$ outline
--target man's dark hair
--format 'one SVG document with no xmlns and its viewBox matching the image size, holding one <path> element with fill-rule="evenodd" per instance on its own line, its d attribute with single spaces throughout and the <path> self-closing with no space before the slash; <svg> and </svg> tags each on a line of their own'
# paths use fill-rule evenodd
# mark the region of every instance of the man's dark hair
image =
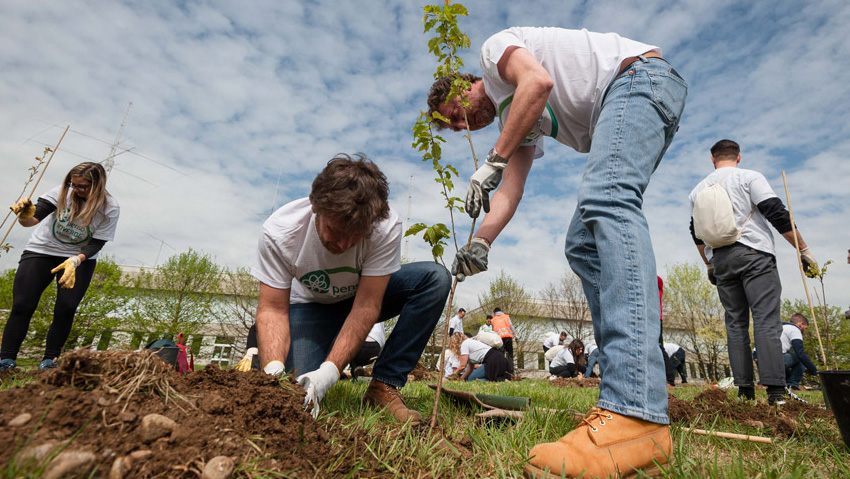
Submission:
<svg viewBox="0 0 850 479">
<path fill-rule="evenodd" d="M 808 325 L 808 320 L 805 316 L 800 313 L 794 313 L 791 317 L 791 322 L 795 324 L 804 324 Z"/>
<path fill-rule="evenodd" d="M 463 312 L 465 313 L 467 311 L 463 308 L 460 308 L 458 311 L 458 313 Z"/>
<path fill-rule="evenodd" d="M 740 146 L 736 142 L 727 139 L 723 139 L 714 144 L 711 148 L 711 154 L 715 159 L 729 157 L 736 158 L 740 153 Z"/>
<path fill-rule="evenodd" d="M 389 217 L 388 193 L 389 189 L 387 179 L 377 166 L 361 152 L 352 157 L 346 154 L 339 154 L 333 158 L 314 180 L 309 198 L 312 206 L 316 214 L 331 217 L 345 224 L 347 231 L 354 235 L 368 236 L 374 224 Z"/>
<path fill-rule="evenodd" d="M 429 109 L 428 113 L 429 117 L 443 105 L 445 104 L 451 90 L 452 82 L 452 78 L 448 76 L 442 76 L 435 81 L 430 90 L 428 98 L 428 103 Z M 460 78 L 471 83 L 481 80 L 481 77 L 466 73 L 467 74 L 458 74 Z M 432 119 L 432 123 L 439 129 L 443 129 L 448 126 L 443 122 L 436 119 Z"/>
<path fill-rule="evenodd" d="M 499 312 L 503 311 L 499 308 L 501 307 L 495 307 L 493 311 L 494 314 L 498 312 Z"/>
</svg>

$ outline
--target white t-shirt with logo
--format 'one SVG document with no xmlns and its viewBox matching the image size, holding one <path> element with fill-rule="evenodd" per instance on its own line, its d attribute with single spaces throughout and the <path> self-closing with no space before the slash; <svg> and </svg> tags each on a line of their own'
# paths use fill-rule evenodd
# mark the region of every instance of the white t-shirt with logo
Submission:
<svg viewBox="0 0 850 479">
<path fill-rule="evenodd" d="M 319 238 L 316 226 L 316 216 L 312 211 L 308 197 L 285 204 L 271 215 L 264 223 L 259 241 L 257 255 L 251 269 L 251 274 L 266 285 L 279 289 L 290 289 L 290 304 L 314 303 L 332 304 L 352 297 L 356 294 L 360 276 L 384 276 L 399 271 L 401 262 L 401 222 L 397 214 L 391 209 L 389 218 L 374 225 L 371 235 L 341 254 L 333 254 L 324 247 Z"/>
<path fill-rule="evenodd" d="M 783 353 L 791 352 L 792 348 L 792 341 L 797 340 L 803 341 L 803 336 L 801 331 L 798 327 L 791 323 L 783 323 L 782 328 L 782 332 L 780 338 Z"/>
<path fill-rule="evenodd" d="M 461 345 L 460 350 L 461 356 L 468 355 L 470 361 L 477 364 L 481 363 L 488 352 L 492 348 L 488 345 L 480 341 L 471 338 L 464 341 Z"/>
<path fill-rule="evenodd" d="M 71 192 L 69 188 L 66 200 L 66 209 L 62 212 L 56 210 L 40 221 L 24 249 L 31 252 L 55 256 L 70 256 L 79 254 L 81 250 L 92 238 L 107 241 L 113 241 L 120 213 L 120 207 L 116 199 L 107 193 L 105 207 L 94 215 L 89 225 L 85 226 L 78 224 L 74 221 L 69 221 Z M 61 186 L 57 186 L 39 197 L 57 206 Z M 90 259 L 96 258 L 99 254 L 94 254 Z"/>
<path fill-rule="evenodd" d="M 722 186 L 728 193 L 732 204 L 737 227 L 740 229 L 746 223 L 738 242 L 757 250 L 775 255 L 775 245 L 769 222 L 758 209 L 757 205 L 763 201 L 777 196 L 761 173 L 736 167 L 721 167 L 710 174 L 693 189 L 689 196 L 691 211 L 693 211 L 694 202 L 698 193 L 707 186 L 713 185 L 723 179 Z M 714 250 L 706 243 L 704 251 L 707 259 L 711 259 Z M 752 217 L 747 220 L 752 212 Z"/>
<path fill-rule="evenodd" d="M 592 134 L 602 106 L 603 99 L 608 87 L 617 75 L 623 60 L 652 50 L 661 53 L 660 48 L 621 37 L 615 33 L 603 33 L 547 27 L 514 27 L 495 34 L 482 45 L 480 63 L 486 93 L 496 106 L 500 131 L 507 119 L 516 87 L 501 78 L 497 65 L 508 47 L 515 46 L 524 48 L 546 69 L 554 83 L 544 111 L 537 124 L 520 146 L 536 146 L 534 158 L 543 156 L 543 137 L 548 136 L 584 154 L 590 150 Z"/>
<path fill-rule="evenodd" d="M 572 354 L 568 348 L 564 348 L 560 350 L 550 364 L 550 369 L 554 367 L 561 366 L 565 366 L 568 364 L 574 364 L 575 362 L 574 358 Z"/>
</svg>

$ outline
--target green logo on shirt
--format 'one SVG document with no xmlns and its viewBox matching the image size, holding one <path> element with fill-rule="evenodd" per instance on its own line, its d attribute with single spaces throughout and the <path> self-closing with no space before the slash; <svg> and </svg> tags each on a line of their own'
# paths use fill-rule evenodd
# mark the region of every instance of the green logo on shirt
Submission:
<svg viewBox="0 0 850 479">
<path fill-rule="evenodd" d="M 310 290 L 317 293 L 325 294 L 331 291 L 331 279 L 329 275 L 342 272 L 358 274 L 357 268 L 347 267 L 341 267 L 327 270 L 318 270 L 309 272 L 301 276 L 299 280 L 302 284 Z M 344 293 L 356 290 L 357 284 L 342 288 L 333 287 L 334 296 L 340 293 Z"/>
<path fill-rule="evenodd" d="M 91 229 L 87 226 L 82 226 L 70 221 L 70 208 L 66 208 L 61 215 L 54 215 L 52 233 L 55 239 L 63 244 L 76 245 L 88 241 L 91 237 Z"/>
</svg>

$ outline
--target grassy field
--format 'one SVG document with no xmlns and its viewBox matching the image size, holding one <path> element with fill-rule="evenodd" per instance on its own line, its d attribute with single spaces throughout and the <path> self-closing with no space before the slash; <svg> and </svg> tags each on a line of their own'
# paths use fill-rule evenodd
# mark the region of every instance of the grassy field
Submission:
<svg viewBox="0 0 850 479">
<path fill-rule="evenodd" d="M 368 450 L 398 477 L 420 477 L 425 463 L 432 477 L 470 478 L 493 477 L 520 477 L 527 452 L 536 443 L 553 441 L 576 427 L 578 421 L 569 413 L 557 414 L 532 411 L 520 420 L 490 420 L 486 422 L 473 416 L 479 409 L 441 399 L 439 428 L 442 436 L 465 453 L 456 453 L 437 435 L 395 425 L 382 415 L 359 404 L 367 383 L 342 381 L 328 393 L 320 421 L 327 421 L 332 428 L 349 428 L 354 435 L 361 430 L 374 431 Z M 672 431 L 674 449 L 671 464 L 664 478 L 850 478 L 850 455 L 843 445 L 833 420 L 831 424 L 807 424 L 803 433 L 788 439 L 774 439 L 773 445 L 694 435 L 682 430 L 691 424 L 674 424 Z M 585 411 L 595 404 L 599 389 L 554 388 L 545 380 L 524 380 L 510 383 L 446 383 L 446 387 L 480 393 L 531 397 L 533 407 Z M 435 393 L 423 382 L 413 382 L 402 391 L 409 406 L 430 417 Z M 744 434 L 766 436 L 765 430 L 712 419 L 714 430 Z M 676 387 L 671 393 L 688 402 L 704 390 L 699 387 Z M 803 391 L 801 397 L 813 403 L 824 404 L 820 391 Z M 758 400 L 767 408 L 765 393 L 759 390 Z"/>
</svg>

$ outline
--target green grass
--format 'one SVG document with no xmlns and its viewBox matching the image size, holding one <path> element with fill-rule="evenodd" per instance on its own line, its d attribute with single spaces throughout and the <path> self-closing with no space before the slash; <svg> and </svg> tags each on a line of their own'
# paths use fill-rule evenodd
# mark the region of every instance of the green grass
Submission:
<svg viewBox="0 0 850 479">
<path fill-rule="evenodd" d="M 447 452 L 435 453 L 435 443 L 439 442 L 439 436 L 396 424 L 382 414 L 359 405 L 367 383 L 342 381 L 330 391 L 323 404 L 323 414 L 318 420 L 338 422 L 356 430 L 385 431 L 371 436 L 369 449 L 396 477 L 416 477 L 426 469 L 435 477 L 467 478 L 496 477 L 521 477 L 526 453 L 537 443 L 554 441 L 577 426 L 577 421 L 568 413 L 531 412 L 521 420 L 493 420 L 484 423 L 473 415 L 480 409 L 454 403 L 446 399 L 441 399 L 439 429 L 443 436 L 456 445 L 462 441 L 471 446 L 472 453 L 466 457 Z M 674 446 L 672 464 L 664 476 L 670 478 L 850 478 L 850 454 L 844 447 L 835 423 L 813 423 L 791 439 L 778 438 L 771 445 L 696 435 L 683 431 L 681 426 L 689 426 L 743 434 L 766 436 L 770 432 L 718 419 L 708 428 L 705 422 L 697 425 L 674 425 L 672 431 Z M 446 382 L 445 387 L 480 393 L 530 397 L 534 407 L 585 411 L 594 405 L 598 396 L 598 389 L 559 388 L 550 386 L 546 380 L 526 380 L 512 383 Z M 434 392 L 423 382 L 409 383 L 401 392 L 409 406 L 420 411 L 427 422 L 433 408 Z M 704 390 L 696 386 L 672 390 L 678 398 L 689 401 Z M 802 391 L 799 396 L 815 404 L 824 404 L 820 391 Z M 760 390 L 757 398 L 766 406 L 764 392 Z"/>
</svg>

